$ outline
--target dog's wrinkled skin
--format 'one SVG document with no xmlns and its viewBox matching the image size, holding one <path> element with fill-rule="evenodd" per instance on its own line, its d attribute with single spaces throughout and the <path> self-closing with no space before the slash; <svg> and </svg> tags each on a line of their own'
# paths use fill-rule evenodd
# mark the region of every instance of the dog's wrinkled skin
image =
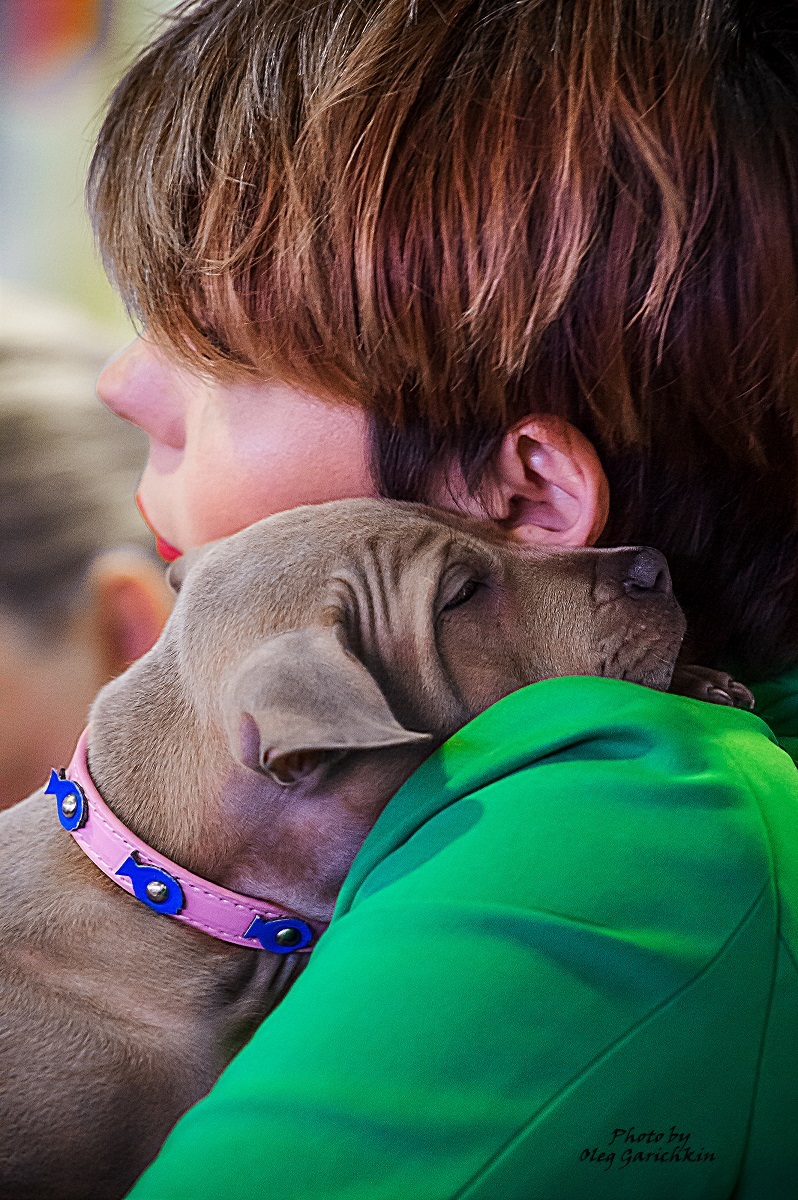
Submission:
<svg viewBox="0 0 798 1200">
<path fill-rule="evenodd" d="M 272 900 L 312 919 L 327 920 L 354 855 L 389 797 L 436 746 L 485 707 L 525 684 L 568 673 L 606 675 L 667 689 L 684 629 L 661 556 L 640 550 L 531 552 L 504 540 L 493 528 L 415 506 L 362 499 L 303 509 L 270 518 L 172 567 L 181 595 L 155 649 L 102 691 L 93 709 L 88 763 L 108 806 L 140 837 L 188 869 L 237 891 Z M 3 858 L 1 881 L 0 1194 L 19 1200 L 120 1198 L 155 1153 L 179 1115 L 201 1096 L 302 969 L 304 959 L 236 947 L 154 914 L 101 875 L 58 824 L 52 799 L 39 792 L 0 818 Z M 689 691 L 703 688 L 701 672 L 687 682 Z"/>
</svg>

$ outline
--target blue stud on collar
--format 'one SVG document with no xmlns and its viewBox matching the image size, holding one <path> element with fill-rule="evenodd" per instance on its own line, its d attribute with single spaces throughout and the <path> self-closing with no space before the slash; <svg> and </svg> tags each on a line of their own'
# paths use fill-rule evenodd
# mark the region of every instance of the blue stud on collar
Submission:
<svg viewBox="0 0 798 1200">
<path fill-rule="evenodd" d="M 278 954 L 287 954 L 303 949 L 313 940 L 313 931 L 304 921 L 294 918 L 283 918 L 267 920 L 259 916 L 252 921 L 243 937 L 257 939 L 265 950 Z"/>
<path fill-rule="evenodd" d="M 135 855 L 131 854 L 117 870 L 116 874 L 131 879 L 135 897 L 154 911 L 166 915 L 177 915 L 184 906 L 185 899 L 179 882 L 164 870 L 144 864 L 139 863 Z"/>
<path fill-rule="evenodd" d="M 78 784 L 66 778 L 64 772 L 53 769 L 44 794 L 55 795 L 59 821 L 66 830 L 71 832 L 81 827 L 85 822 L 88 816 L 88 808 L 84 793 Z"/>
</svg>

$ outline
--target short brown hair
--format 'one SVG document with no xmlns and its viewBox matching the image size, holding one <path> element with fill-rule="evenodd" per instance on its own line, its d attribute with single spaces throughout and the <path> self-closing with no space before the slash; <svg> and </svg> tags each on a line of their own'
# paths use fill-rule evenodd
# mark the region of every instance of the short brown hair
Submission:
<svg viewBox="0 0 798 1200">
<path fill-rule="evenodd" d="M 297 0 L 204 0 L 181 5 L 114 91 L 92 166 L 89 187 L 101 246 L 122 293 L 156 338 L 210 371 L 276 375 L 320 393 L 363 405 L 373 414 L 375 470 L 387 495 L 423 499 L 434 463 L 458 461 L 475 491 L 503 430 L 529 411 L 553 411 L 574 422 L 594 441 L 611 482 L 612 506 L 605 542 L 652 542 L 667 553 L 700 657 L 755 673 L 798 661 L 798 253 L 798 8 L 787 0 L 616 0 Z"/>
</svg>

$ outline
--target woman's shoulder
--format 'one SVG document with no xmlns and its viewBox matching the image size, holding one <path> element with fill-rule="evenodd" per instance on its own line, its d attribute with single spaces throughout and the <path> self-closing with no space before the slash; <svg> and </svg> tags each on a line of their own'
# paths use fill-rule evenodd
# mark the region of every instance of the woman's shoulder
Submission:
<svg viewBox="0 0 798 1200">
<path fill-rule="evenodd" d="M 748 856 L 750 869 L 758 878 L 768 865 L 760 807 L 774 795 L 798 796 L 798 775 L 765 722 L 749 712 L 655 691 L 621 681 L 587 676 L 550 679 L 514 692 L 475 718 L 431 756 L 388 804 L 357 858 L 340 895 L 338 916 L 408 871 L 414 890 L 456 861 L 467 879 L 467 857 L 473 856 L 475 873 L 490 854 L 492 887 L 503 872 L 517 879 L 516 862 L 556 862 L 571 879 L 590 862 L 614 856 L 636 874 L 642 854 L 649 856 L 649 869 L 668 845 L 686 867 L 697 854 L 724 856 L 729 841 Z"/>
</svg>

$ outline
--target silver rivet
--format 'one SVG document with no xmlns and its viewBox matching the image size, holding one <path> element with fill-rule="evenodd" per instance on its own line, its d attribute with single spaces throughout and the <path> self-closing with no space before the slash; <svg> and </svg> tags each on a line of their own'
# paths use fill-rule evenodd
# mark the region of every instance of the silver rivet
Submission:
<svg viewBox="0 0 798 1200">
<path fill-rule="evenodd" d="M 302 933 L 297 929 L 288 925 L 275 933 L 275 940 L 279 945 L 289 947 L 298 944 L 302 939 Z"/>
<path fill-rule="evenodd" d="M 169 892 L 169 888 L 163 881 L 153 880 L 146 885 L 146 892 L 148 897 L 152 902 L 160 904 L 164 902 L 168 898 Z"/>
<path fill-rule="evenodd" d="M 62 802 L 62 812 L 65 817 L 70 818 L 75 815 L 78 805 L 77 798 L 73 795 L 68 795 Z"/>
</svg>

